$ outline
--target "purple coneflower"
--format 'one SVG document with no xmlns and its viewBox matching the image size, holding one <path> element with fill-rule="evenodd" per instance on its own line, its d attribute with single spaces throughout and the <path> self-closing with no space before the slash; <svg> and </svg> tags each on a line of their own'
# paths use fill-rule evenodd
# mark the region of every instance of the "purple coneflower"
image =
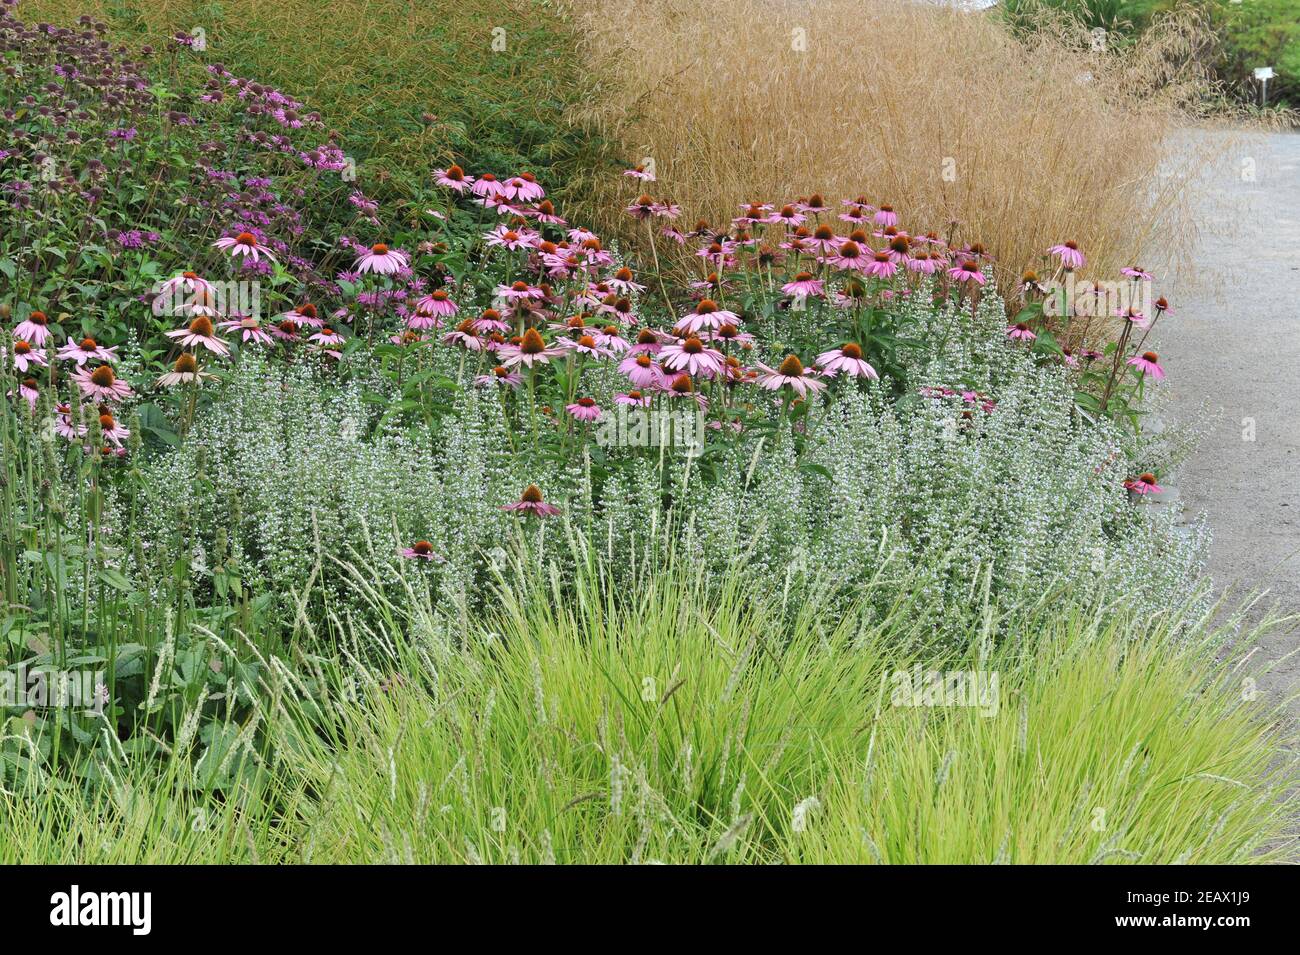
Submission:
<svg viewBox="0 0 1300 955">
<path fill-rule="evenodd" d="M 380 275 L 391 275 L 409 267 L 409 259 L 405 253 L 395 249 L 391 249 L 386 244 L 377 243 L 358 257 L 354 265 L 357 272 L 363 274 L 370 272 Z"/>
<path fill-rule="evenodd" d="M 1025 322 L 1018 322 L 1007 327 L 1006 334 L 1009 339 L 1016 340 L 1033 341 L 1038 337 Z"/>
<path fill-rule="evenodd" d="M 256 236 L 249 232 L 244 231 L 232 237 L 228 236 L 220 238 L 213 243 L 213 247 L 227 252 L 233 257 L 246 257 L 254 262 L 258 262 L 263 256 L 274 261 L 274 255 L 264 247 L 260 245 Z"/>
<path fill-rule="evenodd" d="M 557 507 L 545 502 L 541 491 L 537 486 L 531 484 L 524 489 L 519 500 L 513 503 L 502 506 L 502 510 L 535 515 L 541 517 L 559 515 L 562 511 Z"/>
<path fill-rule="evenodd" d="M 561 347 L 548 347 L 541 335 L 536 329 L 528 328 L 517 345 L 512 344 L 504 346 L 498 350 L 498 355 L 506 366 L 513 367 L 525 365 L 531 368 L 538 364 L 546 364 L 553 358 L 562 355 L 565 350 Z"/>
<path fill-rule="evenodd" d="M 667 369 L 710 378 L 721 370 L 724 357 L 720 351 L 707 347 L 697 336 L 691 335 L 684 339 L 664 346 L 660 354 Z"/>
<path fill-rule="evenodd" d="M 1158 484 L 1156 475 L 1150 472 L 1144 472 L 1136 477 L 1125 480 L 1122 485 L 1131 492 L 1140 495 L 1144 495 L 1152 493 L 1162 493 L 1164 489 Z"/>
<path fill-rule="evenodd" d="M 832 377 L 842 372 L 850 376 L 874 379 L 879 379 L 875 369 L 863 359 L 863 353 L 861 347 L 855 343 L 849 342 L 836 349 L 825 352 L 819 355 L 815 363 L 825 375 Z"/>
<path fill-rule="evenodd" d="M 462 193 L 473 184 L 474 179 L 466 175 L 460 166 L 454 164 L 444 169 L 435 170 L 433 174 L 436 184 L 452 190 L 458 193 Z"/>
<path fill-rule="evenodd" d="M 72 373 L 72 377 L 79 387 L 83 397 L 97 401 L 116 401 L 128 396 L 133 392 L 128 383 L 118 377 L 110 365 L 104 364 L 93 369 L 83 366 Z"/>
<path fill-rule="evenodd" d="M 1145 376 L 1149 376 L 1158 381 L 1165 379 L 1165 372 L 1158 362 L 1158 354 L 1153 351 L 1147 351 L 1128 360 L 1128 364 L 1135 367 Z"/>
<path fill-rule="evenodd" d="M 598 420 L 602 413 L 595 400 L 589 397 L 582 397 L 573 403 L 566 405 L 566 411 L 577 420 L 585 422 L 592 422 Z"/>
<path fill-rule="evenodd" d="M 104 409 L 98 417 L 102 438 L 118 448 L 122 447 L 123 440 L 130 437 L 131 431 L 116 421 L 111 413 Z M 82 429 L 83 436 L 89 431 L 88 427 Z"/>
<path fill-rule="evenodd" d="M 628 377 L 634 385 L 641 389 L 659 386 L 664 382 L 665 374 L 649 352 L 643 352 L 636 354 L 631 354 L 620 362 L 617 370 Z"/>
<path fill-rule="evenodd" d="M 44 346 L 50 335 L 47 316 L 42 311 L 32 311 L 29 316 L 14 329 L 14 337 L 27 341 L 39 349 Z"/>
<path fill-rule="evenodd" d="M 697 333 L 702 330 L 709 329 L 715 330 L 725 324 L 734 324 L 740 321 L 739 317 L 733 312 L 720 308 L 716 302 L 711 299 L 706 298 L 698 302 L 694 310 L 681 317 L 678 323 L 678 327 L 688 332 Z"/>
<path fill-rule="evenodd" d="M 434 551 L 432 546 L 428 541 L 420 540 L 415 542 L 412 546 L 400 550 L 400 556 L 409 559 L 413 559 L 431 561 L 441 561 L 444 559 Z"/>
<path fill-rule="evenodd" d="M 204 372 L 200 372 L 196 358 L 191 352 L 185 352 L 178 357 L 171 371 L 164 374 L 157 379 L 157 385 L 164 387 L 172 387 L 185 384 L 198 384 L 205 380 L 213 380 L 216 376 Z"/>
<path fill-rule="evenodd" d="M 959 259 L 954 267 L 950 268 L 947 273 L 950 278 L 960 282 L 973 282 L 979 285 L 985 284 L 985 277 L 976 259 Z"/>
<path fill-rule="evenodd" d="M 255 317 L 249 316 L 237 316 L 218 324 L 221 329 L 230 332 L 239 332 L 241 336 L 241 341 L 245 343 L 252 341 L 259 344 L 270 345 L 274 343 L 274 339 Z"/>
<path fill-rule="evenodd" d="M 825 388 L 825 383 L 817 380 L 812 376 L 815 372 L 805 368 L 797 356 L 792 354 L 787 356 L 777 369 L 773 369 L 761 363 L 755 363 L 761 372 L 757 379 L 757 383 L 760 387 L 770 390 L 778 390 L 783 387 L 788 387 L 801 397 L 806 397 L 810 391 L 815 392 Z"/>
<path fill-rule="evenodd" d="M 791 281 L 782 286 L 782 293 L 796 297 L 816 297 L 824 294 L 824 280 L 815 278 L 810 272 L 798 272 Z"/>
<path fill-rule="evenodd" d="M 342 335 L 328 326 L 322 326 L 317 332 L 307 338 L 308 341 L 324 347 L 343 345 L 345 340 Z"/>
<path fill-rule="evenodd" d="M 194 347 L 199 345 L 219 355 L 225 356 L 229 354 L 229 350 L 225 342 L 216 337 L 213 323 L 209 317 L 200 315 L 194 318 L 187 327 L 166 332 L 165 335 L 176 340 L 184 347 Z"/>
<path fill-rule="evenodd" d="M 92 337 L 87 337 L 78 342 L 69 337 L 67 343 L 58 351 L 57 356 L 60 360 L 68 360 L 73 361 L 79 366 L 84 365 L 87 361 L 94 360 L 102 362 L 117 362 L 116 348 L 100 346 Z"/>
<path fill-rule="evenodd" d="M 522 383 L 522 377 L 519 373 L 515 372 L 504 366 L 497 366 L 489 373 L 476 376 L 474 380 L 475 386 L 484 387 L 516 388 Z"/>
<path fill-rule="evenodd" d="M 1086 263 L 1085 257 L 1079 250 L 1077 244 L 1073 241 L 1068 241 L 1048 248 L 1049 253 L 1058 256 L 1063 266 L 1067 269 L 1082 268 Z"/>
<path fill-rule="evenodd" d="M 14 364 L 18 371 L 25 373 L 33 365 L 41 367 L 46 367 L 48 363 L 46 356 L 39 349 L 34 349 L 30 343 L 21 339 L 15 339 L 13 346 L 13 356 Z M 0 349 L 1 356 L 4 349 Z"/>
</svg>

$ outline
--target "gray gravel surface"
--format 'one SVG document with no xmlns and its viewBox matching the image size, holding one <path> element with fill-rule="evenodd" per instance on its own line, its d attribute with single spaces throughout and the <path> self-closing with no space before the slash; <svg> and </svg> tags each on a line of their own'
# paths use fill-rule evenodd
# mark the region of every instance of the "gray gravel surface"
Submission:
<svg viewBox="0 0 1300 955">
<path fill-rule="evenodd" d="M 1177 314 L 1164 319 L 1155 335 L 1172 400 L 1172 418 L 1186 420 L 1196 415 L 1206 401 L 1223 412 L 1175 480 L 1188 512 L 1206 511 L 1213 534 L 1210 571 L 1218 588 L 1247 591 L 1267 588 L 1269 600 L 1287 613 L 1300 613 L 1300 134 L 1277 134 L 1235 145 L 1221 175 L 1216 172 L 1210 182 L 1216 211 L 1226 203 L 1242 213 L 1243 225 L 1236 236 L 1215 230 L 1211 220 L 1201 228 L 1196 266 L 1209 271 L 1221 287 L 1179 300 L 1177 287 L 1168 289 Z M 1261 679 L 1261 690 L 1281 701 L 1300 691 L 1300 656 L 1298 652 Z M 1300 630 L 1290 626 L 1263 641 L 1255 658 L 1275 662 L 1300 647 Z M 1290 711 L 1300 717 L 1300 699 L 1290 699 Z"/>
</svg>

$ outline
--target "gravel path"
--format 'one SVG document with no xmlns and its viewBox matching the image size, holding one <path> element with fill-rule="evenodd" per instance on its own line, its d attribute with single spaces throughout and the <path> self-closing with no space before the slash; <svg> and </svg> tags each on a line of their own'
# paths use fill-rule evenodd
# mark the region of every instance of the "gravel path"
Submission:
<svg viewBox="0 0 1300 955">
<path fill-rule="evenodd" d="M 1222 290 L 1181 300 L 1175 287 L 1169 296 L 1178 314 L 1165 319 L 1157 333 L 1161 362 L 1170 374 L 1164 386 L 1171 391 L 1173 417 L 1185 420 L 1196 414 L 1209 394 L 1212 407 L 1222 406 L 1222 416 L 1175 479 L 1188 512 L 1207 511 L 1213 536 L 1210 571 L 1217 587 L 1243 591 L 1268 588 L 1270 598 L 1288 613 L 1300 613 L 1300 133 L 1262 137 L 1232 150 L 1235 155 L 1213 185 L 1217 198 L 1245 211 L 1241 234 L 1231 238 L 1202 228 L 1197 264 L 1222 280 Z M 1279 701 L 1300 692 L 1299 652 L 1261 679 L 1261 689 Z M 1263 643 L 1255 659 L 1278 660 L 1300 646 L 1300 631 L 1293 627 L 1275 633 Z M 1254 181 L 1245 180 L 1241 172 L 1244 160 L 1254 160 Z M 1300 699 L 1291 699 L 1290 711 L 1300 717 Z"/>
</svg>

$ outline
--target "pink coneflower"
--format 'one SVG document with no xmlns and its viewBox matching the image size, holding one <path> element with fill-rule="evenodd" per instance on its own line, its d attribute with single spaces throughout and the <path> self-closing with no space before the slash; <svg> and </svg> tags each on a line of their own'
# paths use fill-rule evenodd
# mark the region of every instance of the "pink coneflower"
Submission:
<svg viewBox="0 0 1300 955">
<path fill-rule="evenodd" d="M 535 485 L 529 485 L 524 490 L 519 501 L 502 506 L 502 510 L 535 515 L 541 517 L 558 515 L 562 512 L 558 507 L 544 502 L 541 490 Z"/>
<path fill-rule="evenodd" d="M 873 217 L 873 222 L 877 225 L 883 227 L 896 227 L 898 222 L 898 218 L 892 207 L 887 204 L 882 204 L 878 208 Z"/>
<path fill-rule="evenodd" d="M 1158 484 L 1156 475 L 1150 472 L 1144 472 L 1136 477 L 1127 479 L 1123 482 L 1123 486 L 1131 492 L 1140 495 L 1144 495 L 1152 493 L 1162 493 L 1164 489 Z"/>
<path fill-rule="evenodd" d="M 1065 268 L 1070 269 L 1082 268 L 1086 263 L 1085 257 L 1079 250 L 1077 245 L 1073 240 L 1049 247 L 1048 252 L 1058 257 Z"/>
<path fill-rule="evenodd" d="M 458 193 L 462 193 L 474 183 L 473 177 L 467 176 L 460 166 L 454 164 L 444 169 L 434 170 L 433 175 L 436 184 L 452 190 Z"/>
<path fill-rule="evenodd" d="M 1128 266 L 1120 270 L 1121 274 L 1136 280 L 1154 281 L 1154 275 L 1144 269 L 1137 266 Z"/>
<path fill-rule="evenodd" d="M 985 284 L 985 277 L 981 270 L 977 259 L 958 259 L 954 267 L 947 270 L 948 277 L 960 282 L 972 282 L 979 285 Z"/>
<path fill-rule="evenodd" d="M 606 350 L 612 355 L 621 354 L 630 347 L 630 343 L 623 338 L 618 327 L 613 325 L 609 325 L 594 333 L 594 341 L 597 346 Z"/>
<path fill-rule="evenodd" d="M 80 429 L 72 422 L 72 408 L 70 404 L 61 402 L 55 405 L 55 430 L 58 435 L 70 441 L 77 439 L 80 435 Z"/>
<path fill-rule="evenodd" d="M 610 288 L 625 293 L 643 291 L 645 286 L 635 282 L 633 273 L 630 268 L 625 266 L 619 268 L 607 282 Z"/>
<path fill-rule="evenodd" d="M 484 235 L 484 239 L 487 245 L 504 248 L 512 251 L 533 248 L 541 236 L 529 229 L 515 228 L 502 224 Z"/>
<path fill-rule="evenodd" d="M 517 281 L 509 285 L 500 285 L 495 288 L 494 295 L 499 298 L 515 301 L 541 299 L 544 295 L 541 289 L 522 281 Z"/>
<path fill-rule="evenodd" d="M 616 396 L 615 401 L 617 404 L 636 407 L 649 407 L 651 403 L 651 398 L 640 391 L 635 389 L 625 393 L 621 393 Z"/>
<path fill-rule="evenodd" d="M 906 269 L 919 274 L 932 275 L 942 267 L 942 259 L 925 251 L 919 251 L 908 256 L 905 262 Z"/>
<path fill-rule="evenodd" d="M 308 326 L 318 328 L 324 325 L 324 320 L 319 317 L 315 306 L 310 303 L 304 303 L 276 317 L 282 321 L 289 321 L 298 326 Z"/>
<path fill-rule="evenodd" d="M 890 252 L 878 251 L 873 253 L 871 259 L 861 270 L 868 276 L 880 279 L 890 279 L 896 274 L 898 266 Z"/>
<path fill-rule="evenodd" d="M 863 270 L 874 260 L 869 249 L 852 240 L 845 240 L 833 253 L 826 255 L 826 261 L 839 269 L 848 270 Z"/>
<path fill-rule="evenodd" d="M 497 366 L 491 372 L 474 377 L 474 382 L 477 386 L 482 387 L 517 388 L 522 383 L 522 376 L 504 366 Z"/>
<path fill-rule="evenodd" d="M 708 401 L 706 397 L 696 391 L 694 383 L 689 375 L 685 373 L 681 373 L 660 386 L 661 394 L 670 399 L 686 399 L 694 401 L 701 409 L 707 409 Z"/>
<path fill-rule="evenodd" d="M 199 371 L 197 360 L 192 353 L 187 352 L 180 355 L 175 362 L 171 371 L 160 376 L 156 384 L 165 387 L 172 387 L 185 384 L 198 384 L 205 380 L 214 380 L 215 376 L 208 373 Z"/>
<path fill-rule="evenodd" d="M 818 226 L 806 240 L 809 249 L 815 253 L 824 256 L 829 257 L 835 254 L 841 244 L 845 241 L 841 236 L 837 235 L 831 226 L 823 224 Z"/>
<path fill-rule="evenodd" d="M 299 325 L 291 320 L 285 319 L 272 326 L 270 330 L 272 335 L 277 339 L 284 341 L 295 341 L 299 340 Z"/>
<path fill-rule="evenodd" d="M 1170 306 L 1166 298 L 1162 296 L 1156 299 L 1154 303 L 1154 308 L 1157 315 L 1166 314 L 1174 314 L 1174 310 Z"/>
<path fill-rule="evenodd" d="M 566 405 L 566 411 L 577 420 L 585 422 L 593 422 L 600 419 L 602 412 L 594 400 L 589 397 L 582 397 L 573 403 Z"/>
<path fill-rule="evenodd" d="M 794 203 L 800 211 L 814 215 L 829 211 L 829 206 L 821 194 L 813 194 L 812 196 Z"/>
<path fill-rule="evenodd" d="M 128 396 L 133 392 L 128 383 L 118 377 L 110 365 L 104 364 L 92 370 L 84 365 L 72 373 L 72 378 L 77 384 L 84 397 L 98 401 L 116 401 Z"/>
<path fill-rule="evenodd" d="M 33 348 L 29 342 L 21 339 L 15 339 L 13 345 L 13 358 L 14 364 L 18 371 L 25 373 L 33 365 L 45 368 L 48 364 L 48 360 L 42 351 Z M 0 349 L 1 356 L 4 349 Z"/>
<path fill-rule="evenodd" d="M 507 199 L 517 200 L 529 203 L 536 202 L 545 196 L 545 190 L 540 185 L 533 174 L 525 172 L 502 183 L 501 192 Z"/>
<path fill-rule="evenodd" d="M 733 312 L 720 308 L 716 302 L 711 299 L 706 298 L 698 302 L 694 310 L 681 317 L 678 323 L 678 327 L 688 332 L 697 333 L 702 330 L 707 329 L 715 330 L 725 324 L 737 324 L 741 319 Z"/>
<path fill-rule="evenodd" d="M 633 202 L 625 207 L 625 212 L 637 220 L 643 221 L 657 215 L 660 204 L 649 195 L 643 194 Z"/>
<path fill-rule="evenodd" d="M 764 221 L 770 224 L 782 224 L 788 226 L 796 226 L 806 221 L 806 215 L 798 211 L 794 205 L 788 203 L 770 214 Z"/>
<path fill-rule="evenodd" d="M 39 398 L 38 381 L 33 377 L 25 377 L 19 381 L 18 395 L 28 402 L 30 411 L 34 412 L 36 408 Z"/>
<path fill-rule="evenodd" d="M 161 295 L 170 297 L 178 293 L 199 294 L 206 296 L 214 295 L 214 287 L 195 272 L 186 271 L 162 283 L 159 290 Z"/>
<path fill-rule="evenodd" d="M 647 351 L 637 354 L 631 354 L 620 362 L 617 370 L 628 377 L 635 386 L 642 389 L 654 387 L 661 385 L 666 377 L 661 367 Z"/>
<path fill-rule="evenodd" d="M 812 370 L 806 370 L 797 356 L 792 354 L 787 356 L 777 369 L 773 369 L 761 363 L 755 363 L 760 372 L 756 382 L 760 387 L 770 390 L 778 390 L 783 387 L 788 387 L 801 397 L 806 397 L 810 391 L 815 392 L 825 388 L 825 383 L 814 379 Z"/>
<path fill-rule="evenodd" d="M 721 352 L 706 346 L 698 337 L 691 335 L 682 340 L 664 346 L 660 354 L 666 368 L 675 371 L 681 371 L 691 375 L 702 375 L 710 378 L 721 370 L 724 358 Z"/>
<path fill-rule="evenodd" d="M 432 561 L 440 561 L 444 559 L 434 551 L 432 546 L 428 541 L 418 540 L 410 547 L 399 550 L 400 556 L 409 559 Z"/>
<path fill-rule="evenodd" d="M 131 433 L 129 429 L 117 422 L 113 415 L 104 409 L 98 419 L 102 438 L 115 446 L 120 448 L 124 439 L 129 438 Z M 88 427 L 82 429 L 83 436 L 89 431 Z"/>
<path fill-rule="evenodd" d="M 507 367 L 525 365 L 531 368 L 538 364 L 548 364 L 551 358 L 564 355 L 564 349 L 560 347 L 548 347 L 541 335 L 536 329 L 530 328 L 525 331 L 518 345 L 510 344 L 498 349 L 498 356 Z"/>
<path fill-rule="evenodd" d="M 454 316 L 460 309 L 444 289 L 438 289 L 417 300 L 414 305 L 415 314 L 408 318 L 408 326 L 415 329 L 436 327 L 440 320 Z"/>
<path fill-rule="evenodd" d="M 667 336 L 648 327 L 642 327 L 638 333 L 635 343 L 629 348 L 629 353 L 634 355 L 644 352 L 656 355 L 662 349 L 664 342 L 671 339 Z"/>
<path fill-rule="evenodd" d="M 29 316 L 14 329 L 14 337 L 28 342 L 37 348 L 43 348 L 50 335 L 47 316 L 42 311 L 32 311 Z"/>
<path fill-rule="evenodd" d="M 389 336 L 389 342 L 395 345 L 405 347 L 420 343 L 428 340 L 418 332 L 409 329 L 400 333 Z"/>
<path fill-rule="evenodd" d="M 343 336 L 328 326 L 323 326 L 314 334 L 308 337 L 308 341 L 312 342 L 324 347 L 337 346 L 344 344 L 345 340 Z"/>
<path fill-rule="evenodd" d="M 795 275 L 791 281 L 782 286 L 782 293 L 796 297 L 816 297 L 824 294 L 824 280 L 818 279 L 808 272 L 800 272 Z"/>
<path fill-rule="evenodd" d="M 478 318 L 474 319 L 474 330 L 480 334 L 486 334 L 494 332 L 504 333 L 509 331 L 511 327 L 510 323 L 504 319 L 496 309 L 488 308 L 483 311 Z"/>
<path fill-rule="evenodd" d="M 229 354 L 229 350 L 225 342 L 216 337 L 213 322 L 206 316 L 198 316 L 193 319 L 187 327 L 166 332 L 165 335 L 176 340 L 184 347 L 194 347 L 200 345 L 219 355 L 225 356 Z"/>
<path fill-rule="evenodd" d="M 391 275 L 409 267 L 409 260 L 406 254 L 383 243 L 376 243 L 366 252 L 360 255 L 354 264 L 355 270 L 362 274 L 369 272 L 381 275 Z"/>
<path fill-rule="evenodd" d="M 1146 328 L 1150 323 L 1150 319 L 1137 309 L 1131 306 L 1121 311 L 1116 313 L 1117 316 L 1134 325 L 1140 328 Z"/>
<path fill-rule="evenodd" d="M 832 377 L 842 372 L 849 376 L 876 379 L 878 375 L 875 369 L 863 359 L 863 353 L 861 347 L 855 343 L 849 342 L 836 349 L 825 352 L 819 355 L 815 363 L 825 375 Z"/>
<path fill-rule="evenodd" d="M 480 176 L 477 181 L 472 184 L 471 193 L 475 196 L 486 199 L 496 198 L 501 195 L 501 185 L 496 176 L 490 173 L 485 173 Z"/>
<path fill-rule="evenodd" d="M 645 182 L 652 182 L 656 180 L 654 173 L 648 170 L 646 165 L 639 165 L 625 170 L 622 175 L 626 177 L 633 178 Z"/>
<path fill-rule="evenodd" d="M 1165 372 L 1158 362 L 1157 352 L 1149 351 L 1128 360 L 1128 364 L 1137 368 L 1145 376 L 1149 376 L 1158 381 L 1165 379 Z"/>
<path fill-rule="evenodd" d="M 593 336 L 589 334 L 584 334 L 575 339 L 563 339 L 557 344 L 570 351 L 596 358 L 607 358 L 612 356 L 612 352 L 599 346 Z"/>
<path fill-rule="evenodd" d="M 1061 356 L 1062 362 L 1068 367 L 1072 369 L 1077 369 L 1080 365 L 1079 359 L 1075 354 L 1072 348 L 1068 346 L 1063 346 Z"/>
<path fill-rule="evenodd" d="M 255 235 L 245 231 L 232 237 L 228 236 L 220 238 L 213 243 L 213 247 L 226 252 L 233 257 L 246 257 L 257 263 L 262 256 L 274 261 L 275 257 L 272 253 L 259 243 Z"/>
<path fill-rule="evenodd" d="M 1020 291 L 1025 294 L 1031 293 L 1044 294 L 1048 294 L 1049 288 L 1040 279 L 1037 273 L 1031 270 L 1028 270 L 1023 273 L 1019 287 Z"/>
<path fill-rule="evenodd" d="M 67 343 L 58 351 L 57 356 L 60 360 L 68 360 L 73 361 L 79 366 L 84 365 L 87 361 L 94 360 L 104 362 L 117 362 L 116 348 L 100 346 L 93 338 L 87 337 L 78 342 L 69 337 Z"/>
<path fill-rule="evenodd" d="M 1007 326 L 1006 334 L 1009 339 L 1015 340 L 1034 341 L 1037 336 L 1025 322 L 1020 322 Z"/>
<path fill-rule="evenodd" d="M 258 344 L 269 345 L 274 344 L 274 339 L 255 317 L 249 316 L 237 316 L 218 324 L 223 331 L 240 333 L 242 343 L 247 343 L 251 341 Z"/>
<path fill-rule="evenodd" d="M 725 323 L 709 336 L 711 341 L 743 346 L 753 344 L 755 340 L 752 334 L 740 331 L 738 327 L 730 323 Z"/>
</svg>

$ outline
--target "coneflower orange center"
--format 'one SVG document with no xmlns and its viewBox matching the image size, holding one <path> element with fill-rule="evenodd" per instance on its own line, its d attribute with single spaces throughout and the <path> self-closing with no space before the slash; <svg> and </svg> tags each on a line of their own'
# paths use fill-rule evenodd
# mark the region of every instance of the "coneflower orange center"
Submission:
<svg viewBox="0 0 1300 955">
<path fill-rule="evenodd" d="M 532 504 L 539 504 L 543 502 L 543 496 L 541 490 L 535 485 L 530 484 L 524 490 L 521 496 L 521 501 Z"/>
<path fill-rule="evenodd" d="M 102 365 L 93 371 L 90 377 L 91 381 L 97 386 L 102 387 L 109 387 L 113 385 L 116 379 L 115 374 L 110 366 L 106 365 Z"/>
<path fill-rule="evenodd" d="M 545 343 L 540 334 L 534 329 L 529 328 L 524 335 L 520 347 L 521 352 L 532 355 L 539 354 L 545 350 Z"/>
<path fill-rule="evenodd" d="M 793 377 L 801 377 L 804 373 L 804 367 L 797 356 L 791 354 L 786 357 L 779 367 L 778 371 L 782 376 Z"/>
</svg>

